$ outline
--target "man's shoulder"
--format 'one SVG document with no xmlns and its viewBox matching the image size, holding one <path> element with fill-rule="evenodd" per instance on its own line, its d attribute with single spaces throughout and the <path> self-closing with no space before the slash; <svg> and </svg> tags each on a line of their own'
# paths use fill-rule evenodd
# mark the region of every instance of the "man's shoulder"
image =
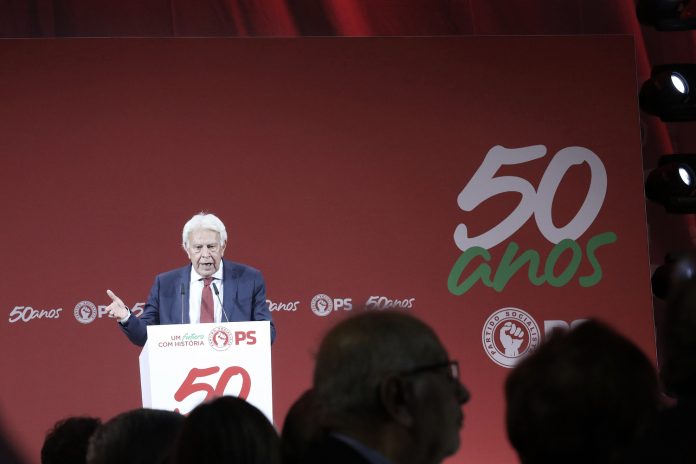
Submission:
<svg viewBox="0 0 696 464">
<path fill-rule="evenodd" d="M 245 264 L 227 260 L 222 259 L 222 263 L 223 261 L 224 272 L 229 273 L 234 276 L 251 275 L 258 275 L 262 273 L 259 270 L 251 266 Z"/>
<path fill-rule="evenodd" d="M 181 279 L 182 277 L 190 274 L 191 265 L 189 264 L 182 267 L 174 269 L 158 274 L 156 278 L 162 282 L 167 282 Z"/>
</svg>

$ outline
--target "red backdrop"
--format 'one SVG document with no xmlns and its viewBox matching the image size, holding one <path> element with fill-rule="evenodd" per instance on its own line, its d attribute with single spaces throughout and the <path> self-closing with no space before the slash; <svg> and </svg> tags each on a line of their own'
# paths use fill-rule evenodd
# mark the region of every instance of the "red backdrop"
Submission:
<svg viewBox="0 0 696 464">
<path fill-rule="evenodd" d="M 137 349 L 106 316 L 84 325 L 72 313 L 80 300 L 107 305 L 106 288 L 112 289 L 131 305 L 144 300 L 155 274 L 187 262 L 179 243 L 182 224 L 199 209 L 215 212 L 226 222 L 230 236 L 226 257 L 260 267 L 267 279 L 269 300 L 296 310 L 273 311 L 279 334 L 273 350 L 275 416 L 279 424 L 292 401 L 311 383 L 312 354 L 326 329 L 373 297 L 412 301 L 405 309 L 431 323 L 462 368 L 463 380 L 472 391 L 461 450 L 452 462 L 509 462 L 514 458 L 504 436 L 502 382 L 509 371 L 489 358 L 482 342 L 487 319 L 501 309 L 516 306 L 534 318 L 543 339 L 544 320 L 572 321 L 592 316 L 608 320 L 653 356 L 654 348 L 632 40 L 626 37 L 558 38 L 492 38 L 253 39 L 105 39 L 0 41 L 0 56 L 14 67 L 0 69 L 0 123 L 3 127 L 1 196 L 6 219 L 1 233 L 6 264 L 0 302 L 6 317 L 0 325 L 3 358 L 0 406 L 10 429 L 34 462 L 45 431 L 59 418 L 80 413 L 107 417 L 140 404 Z M 581 146 L 597 155 L 607 175 L 606 197 L 595 219 L 577 239 L 581 260 L 577 271 L 565 286 L 532 285 L 524 268 L 499 292 L 479 282 L 459 296 L 448 285 L 449 272 L 462 253 L 453 240 L 456 226 L 465 222 L 472 236 L 485 232 L 510 214 L 523 196 L 505 192 L 467 213 L 458 207 L 457 196 L 470 183 L 492 147 L 515 148 L 544 145 L 549 153 L 535 161 L 501 168 L 498 175 L 519 177 L 537 188 L 556 153 L 567 147 Z M 595 176 L 584 163 L 567 170 L 554 197 L 552 217 L 557 228 L 567 223 L 577 213 Z M 539 254 L 542 268 L 553 248 L 532 217 L 496 246 L 488 247 L 493 275 L 511 241 Z M 594 267 L 586 248 L 591 236 L 613 231 L 618 240 L 597 249 Z M 337 309 L 325 317 L 311 312 L 310 301 L 320 293 L 332 297 Z M 44 312 L 40 318 L 9 322 L 28 307 Z M 593 286 L 583 287 L 577 279 L 593 274 L 598 264 L 603 274 Z M 565 251 L 551 273 L 557 276 L 569 265 L 571 252 Z M 484 259 L 478 257 L 461 277 L 471 274 Z M 531 342 L 533 327 L 527 326 L 523 348 Z"/>
</svg>

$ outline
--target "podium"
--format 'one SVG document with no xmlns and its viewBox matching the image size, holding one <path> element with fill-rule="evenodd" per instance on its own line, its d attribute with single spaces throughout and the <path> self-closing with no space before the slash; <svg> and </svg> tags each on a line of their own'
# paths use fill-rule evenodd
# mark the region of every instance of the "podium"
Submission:
<svg viewBox="0 0 696 464">
<path fill-rule="evenodd" d="M 229 395 L 243 398 L 256 407 L 273 423 L 270 325 L 268 321 L 250 322 L 206 323 L 147 326 L 148 339 L 140 355 L 140 370 L 143 407 L 176 411 L 186 415 L 201 402 L 220 396 Z"/>
</svg>

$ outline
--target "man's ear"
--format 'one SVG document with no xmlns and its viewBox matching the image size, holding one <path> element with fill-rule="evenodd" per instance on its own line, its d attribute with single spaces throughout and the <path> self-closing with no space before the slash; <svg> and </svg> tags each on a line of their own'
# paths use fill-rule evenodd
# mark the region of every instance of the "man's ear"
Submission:
<svg viewBox="0 0 696 464">
<path fill-rule="evenodd" d="M 220 253 L 221 257 L 224 253 L 226 246 L 227 242 L 225 241 L 223 241 L 221 245 Z"/>
<path fill-rule="evenodd" d="M 379 396 L 382 406 L 389 417 L 395 422 L 407 427 L 412 426 L 415 421 L 412 411 L 412 406 L 414 398 L 414 394 L 412 384 L 401 376 L 389 376 L 381 381 L 379 391 Z"/>
</svg>

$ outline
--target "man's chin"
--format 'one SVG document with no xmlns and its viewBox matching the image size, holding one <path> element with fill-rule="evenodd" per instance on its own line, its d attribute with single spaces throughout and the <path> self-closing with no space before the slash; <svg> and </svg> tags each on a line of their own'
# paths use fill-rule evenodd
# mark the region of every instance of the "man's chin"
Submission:
<svg viewBox="0 0 696 464">
<path fill-rule="evenodd" d="M 211 276 L 216 272 L 216 268 L 215 267 L 211 265 L 212 266 L 198 266 L 196 269 L 197 273 L 202 277 L 207 277 Z"/>
</svg>

